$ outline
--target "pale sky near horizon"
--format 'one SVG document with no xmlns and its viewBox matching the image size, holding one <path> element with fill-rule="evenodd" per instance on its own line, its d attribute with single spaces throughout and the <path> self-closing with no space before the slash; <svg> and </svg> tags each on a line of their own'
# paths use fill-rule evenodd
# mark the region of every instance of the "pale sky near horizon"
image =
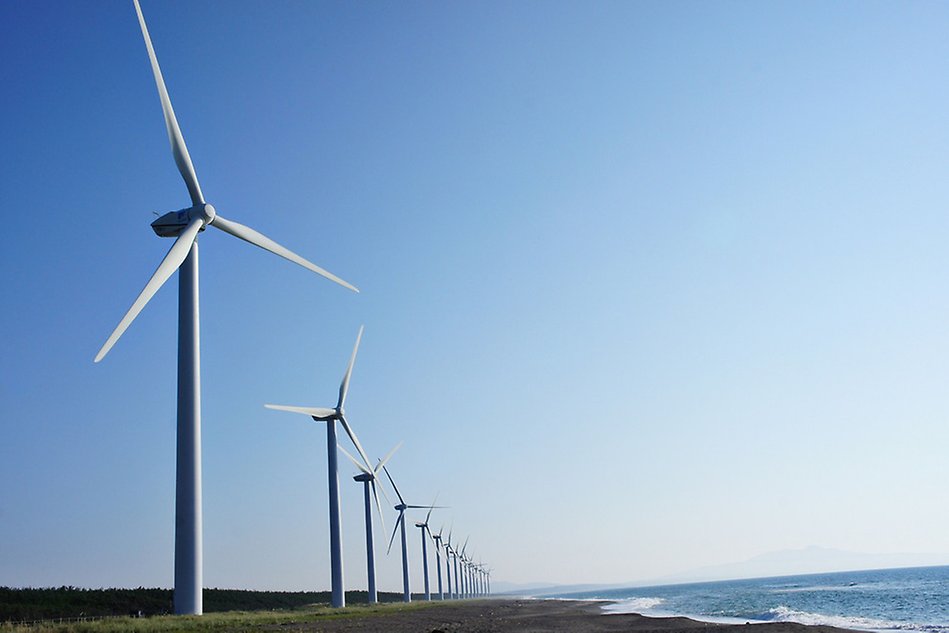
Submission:
<svg viewBox="0 0 949 633">
<path fill-rule="evenodd" d="M 204 194 L 223 216 L 249 225 L 361 288 L 358 296 L 221 232 L 205 231 L 201 243 L 205 586 L 295 590 L 329 588 L 324 426 L 264 408 L 265 402 L 331 407 L 359 325 L 366 327 L 347 406 L 353 426 L 373 457 L 405 441 L 391 468 L 409 502 L 444 502 L 431 522 L 453 528 L 504 582 L 629 582 L 811 545 L 868 552 L 948 553 L 949 442 L 949 178 L 949 5 L 933 2 L 165 2 L 142 0 L 144 13 Z M 157 94 L 132 3 L 0 3 L 0 204 L 5 222 L 0 400 L 0 586 L 171 586 L 173 568 L 176 281 L 169 280 L 100 365 L 91 359 L 170 247 L 148 227 L 152 214 L 187 207 L 189 197 L 171 158 Z M 347 587 L 365 587 L 362 492 L 341 459 Z M 399 557 L 377 536 L 381 589 L 400 589 Z M 418 533 L 412 528 L 413 589 L 420 587 Z"/>
</svg>

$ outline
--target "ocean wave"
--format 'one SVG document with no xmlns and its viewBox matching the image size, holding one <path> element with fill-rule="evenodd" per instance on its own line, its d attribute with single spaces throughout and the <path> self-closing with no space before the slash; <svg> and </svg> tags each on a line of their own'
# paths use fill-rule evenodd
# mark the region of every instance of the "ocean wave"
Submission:
<svg viewBox="0 0 949 633">
<path fill-rule="evenodd" d="M 770 589 L 770 593 L 799 593 L 822 592 L 859 591 L 867 591 L 867 586 L 854 583 L 843 585 L 819 585 L 779 587 Z"/>
<path fill-rule="evenodd" d="M 622 600 L 604 606 L 603 610 L 610 613 L 640 613 L 654 609 L 665 602 L 664 598 L 648 597 L 634 597 Z"/>
<path fill-rule="evenodd" d="M 796 610 L 783 605 L 769 610 L 769 621 L 779 621 L 794 622 L 807 625 L 827 625 L 840 628 L 879 631 L 901 630 L 918 631 L 933 633 L 949 633 L 949 626 L 943 625 L 932 625 L 881 620 L 867 617 L 819 614 Z"/>
</svg>

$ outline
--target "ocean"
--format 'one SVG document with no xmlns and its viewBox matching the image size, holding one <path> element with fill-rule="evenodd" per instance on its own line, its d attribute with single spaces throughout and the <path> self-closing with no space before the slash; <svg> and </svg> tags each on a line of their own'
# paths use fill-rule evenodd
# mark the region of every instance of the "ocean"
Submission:
<svg viewBox="0 0 949 633">
<path fill-rule="evenodd" d="M 557 595 L 558 598 L 616 600 L 615 604 L 604 606 L 606 613 L 634 612 L 654 616 L 682 615 L 706 621 L 745 622 L 791 621 L 806 624 L 823 624 L 847 628 L 877 631 L 907 630 L 937 633 L 949 633 L 949 566 L 941 566 L 817 574 L 619 589 Z"/>
</svg>

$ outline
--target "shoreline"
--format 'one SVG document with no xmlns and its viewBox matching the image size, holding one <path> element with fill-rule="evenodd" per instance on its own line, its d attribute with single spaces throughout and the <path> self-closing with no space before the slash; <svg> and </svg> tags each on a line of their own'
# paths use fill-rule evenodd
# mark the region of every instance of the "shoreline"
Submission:
<svg viewBox="0 0 949 633">
<path fill-rule="evenodd" d="M 366 618 L 342 619 L 332 622 L 313 623 L 293 631 L 319 631 L 329 633 L 383 631 L 394 633 L 567 633 L 695 633 L 702 629 L 713 629 L 720 633 L 853 633 L 853 630 L 823 625 L 806 625 L 793 622 L 730 623 L 707 622 L 683 616 L 656 617 L 633 613 L 608 613 L 602 608 L 617 601 L 607 599 L 593 600 L 519 598 L 498 598 L 494 597 L 460 602 L 426 603 L 425 608 L 400 610 L 395 606 L 391 612 Z"/>
<path fill-rule="evenodd" d="M 394 603 L 372 607 L 363 606 L 332 609 L 324 605 L 315 605 L 300 610 L 220 613 L 201 616 L 159 616 L 141 619 L 119 618 L 75 625 L 66 623 L 35 628 L 0 626 L 0 632 L 40 631 L 51 632 L 81 630 L 86 633 L 135 630 L 141 633 L 200 630 L 217 632 L 244 631 L 275 631 L 325 633 L 366 633 L 382 631 L 389 633 L 695 633 L 702 629 L 715 629 L 715 633 L 853 633 L 852 630 L 823 625 L 807 625 L 791 622 L 775 622 L 734 624 L 706 622 L 681 616 L 657 617 L 631 613 L 607 613 L 602 607 L 617 601 L 525 598 L 484 598 L 463 601 Z"/>
</svg>

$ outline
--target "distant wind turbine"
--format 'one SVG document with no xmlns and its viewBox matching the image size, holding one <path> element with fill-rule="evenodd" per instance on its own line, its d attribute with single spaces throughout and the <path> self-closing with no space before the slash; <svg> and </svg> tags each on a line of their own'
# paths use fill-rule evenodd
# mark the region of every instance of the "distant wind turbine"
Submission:
<svg viewBox="0 0 949 633">
<path fill-rule="evenodd" d="M 431 538 L 435 542 L 436 562 L 437 578 L 438 586 L 439 600 L 444 601 L 445 597 L 443 589 L 441 561 L 441 550 L 442 546 L 441 542 L 443 527 L 443 525 L 437 534 L 431 534 Z"/>
<path fill-rule="evenodd" d="M 448 595 L 449 599 L 454 599 L 456 597 L 452 589 L 451 557 L 453 550 L 451 544 L 450 545 L 452 535 L 453 525 L 452 525 L 448 536 L 444 544 L 446 556 L 445 563 L 446 561 L 446 571 Z"/>
<path fill-rule="evenodd" d="M 471 536 L 467 537 L 459 555 L 462 563 L 462 598 L 466 598 L 470 597 L 469 592 L 468 561 L 468 560 L 465 556 L 467 545 Z"/>
<path fill-rule="evenodd" d="M 454 570 L 456 590 L 456 598 L 461 599 L 465 598 L 462 584 L 463 580 L 459 573 L 459 569 L 461 560 L 460 560 L 463 556 L 463 550 L 459 551 L 457 545 L 452 545 L 454 564 Z M 467 538 L 465 542 L 465 548 L 467 545 Z"/>
<path fill-rule="evenodd" d="M 370 491 L 378 509 L 383 530 L 385 532 L 385 525 L 383 513 L 377 490 L 376 482 L 387 461 L 391 458 L 401 445 L 401 441 L 372 469 L 367 468 L 340 446 L 340 450 L 344 453 L 361 472 L 354 480 L 363 483 L 364 487 L 367 563 L 368 603 L 373 604 L 379 601 L 376 585 L 372 512 L 371 508 Z"/>
<path fill-rule="evenodd" d="M 428 563 L 427 554 L 427 548 L 426 531 L 430 537 L 431 535 L 428 524 L 432 511 L 435 507 L 438 495 L 436 494 L 435 499 L 426 516 L 424 521 L 414 524 L 421 530 L 422 554 L 423 574 L 424 582 L 424 593 L 426 602 L 431 600 Z"/>
<path fill-rule="evenodd" d="M 210 226 L 285 258 L 354 291 L 355 287 L 247 226 L 222 218 L 212 205 L 206 203 L 171 103 L 138 0 L 133 0 L 159 95 L 174 160 L 188 190 L 192 203 L 190 207 L 164 214 L 150 224 L 158 236 L 176 238 L 171 248 L 132 305 L 95 356 L 95 362 L 102 360 L 149 301 L 175 271 L 179 269 L 177 388 L 176 509 L 174 593 L 174 609 L 176 614 L 199 614 L 203 612 L 202 577 L 201 459 L 198 258 L 198 234 Z"/>
<path fill-rule="evenodd" d="M 340 385 L 337 406 L 333 408 L 305 407 L 265 404 L 267 408 L 306 415 L 319 422 L 326 422 L 327 434 L 330 535 L 332 594 L 332 605 L 337 608 L 345 606 L 341 535 L 341 524 L 339 508 L 339 494 L 337 440 L 336 421 L 339 421 L 350 438 L 367 468 L 371 469 L 370 462 L 358 439 L 346 419 L 344 409 L 353 368 L 364 327 L 360 327 L 350 360 Z"/>
<path fill-rule="evenodd" d="M 390 551 L 397 531 L 401 530 L 402 559 L 403 577 L 403 602 L 411 602 L 411 597 L 409 579 L 409 571 L 404 514 L 406 509 L 428 509 L 440 506 L 416 505 L 412 505 L 406 504 L 391 475 L 384 465 L 383 470 L 386 474 L 398 498 L 400 503 L 393 508 L 400 512 L 393 531 L 388 546 L 387 553 Z"/>
</svg>

